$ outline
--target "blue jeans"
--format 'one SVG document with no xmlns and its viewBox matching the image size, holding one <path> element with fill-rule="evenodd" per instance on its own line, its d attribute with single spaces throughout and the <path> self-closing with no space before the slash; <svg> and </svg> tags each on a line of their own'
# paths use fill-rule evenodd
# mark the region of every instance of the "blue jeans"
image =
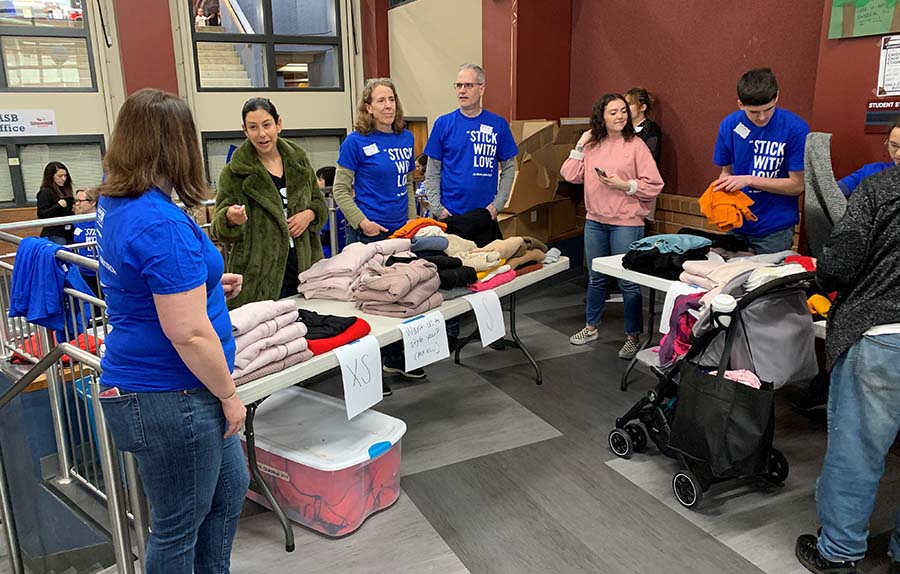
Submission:
<svg viewBox="0 0 900 574">
<path fill-rule="evenodd" d="M 367 236 L 359 230 L 354 228 L 348 223 L 345 229 L 346 246 L 356 242 L 360 242 L 366 244 L 387 239 L 389 238 L 391 232 L 381 232 L 375 236 Z"/>
<path fill-rule="evenodd" d="M 606 298 L 607 276 L 592 270 L 591 265 L 593 258 L 626 253 L 631 243 L 644 237 L 644 226 L 618 226 L 587 220 L 585 225 L 584 234 L 585 255 L 589 271 L 589 283 L 587 291 L 586 324 L 595 328 L 600 325 Z M 622 292 L 625 310 L 625 323 L 626 335 L 641 334 L 643 322 L 641 290 L 639 284 L 619 279 L 618 283 Z"/>
<path fill-rule="evenodd" d="M 827 411 L 828 419 L 828 447 L 816 491 L 817 510 L 822 529 L 817 543 L 821 554 L 832 561 L 857 560 L 865 556 L 870 515 L 874 506 L 877 489 L 884 470 L 886 456 L 900 428 L 900 380 L 897 375 L 897 366 L 900 361 L 900 335 L 864 336 L 836 361 L 832 373 Z M 890 552 L 895 561 L 900 560 L 900 534 L 895 530 L 890 542 Z M 897 526 L 900 530 L 900 513 Z"/>
<path fill-rule="evenodd" d="M 773 232 L 767 235 L 761 236 L 750 236 L 739 232 L 731 231 L 729 233 L 748 242 L 755 250 L 757 254 L 770 254 L 792 249 L 793 245 L 794 231 L 793 226 L 788 228 Z"/>
<path fill-rule="evenodd" d="M 205 388 L 182 391 L 143 393 L 127 393 L 119 397 L 100 399 L 108 426 L 118 449 L 133 453 L 138 463 L 140 477 L 151 508 L 152 531 L 147 545 L 146 564 L 148 574 L 228 574 L 230 566 L 230 554 L 238 520 L 249 483 L 249 475 L 238 436 L 223 439 L 226 423 L 220 401 Z"/>
</svg>

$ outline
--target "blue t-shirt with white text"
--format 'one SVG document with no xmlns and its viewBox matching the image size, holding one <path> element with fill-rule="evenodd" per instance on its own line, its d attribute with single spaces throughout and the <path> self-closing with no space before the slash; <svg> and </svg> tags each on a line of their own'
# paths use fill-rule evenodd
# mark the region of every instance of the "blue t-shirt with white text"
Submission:
<svg viewBox="0 0 900 574">
<path fill-rule="evenodd" d="M 745 112 L 741 110 L 732 113 L 721 122 L 714 154 L 714 163 L 721 167 L 732 165 L 733 175 L 751 175 L 769 178 L 787 178 L 788 172 L 803 171 L 805 141 L 810 128 L 803 119 L 788 110 L 776 108 L 768 124 L 759 128 L 748 119 Z M 799 197 L 776 194 L 748 187 L 742 190 L 755 202 L 749 209 L 759 218 L 756 222 L 745 219 L 743 226 L 735 231 L 754 237 L 761 237 L 793 226 L 799 222 Z"/>
<path fill-rule="evenodd" d="M 515 157 L 518 151 L 507 121 L 500 116 L 483 109 L 477 117 L 469 118 L 458 109 L 438 118 L 435 122 L 424 152 L 429 157 L 441 162 L 441 204 L 454 215 L 459 215 L 471 210 L 488 206 L 494 199 L 498 190 L 500 163 Z"/>
<path fill-rule="evenodd" d="M 74 241 L 76 244 L 89 243 L 95 243 L 97 235 L 94 221 L 86 221 L 73 224 L 74 230 Z M 94 249 L 87 247 L 83 247 L 75 249 L 76 254 L 86 257 L 94 258 Z M 94 271 L 85 267 L 79 267 L 79 270 L 83 276 L 90 277 L 95 275 Z"/>
<path fill-rule="evenodd" d="M 407 130 L 403 130 L 400 134 L 375 131 L 366 135 L 354 131 L 342 143 L 337 164 L 355 172 L 354 181 L 354 201 L 368 219 L 392 231 L 401 227 L 407 222 L 408 204 L 407 176 L 413 169 L 413 156 L 414 136 Z"/>
<path fill-rule="evenodd" d="M 153 296 L 181 293 L 205 285 L 207 314 L 222 345 L 229 370 L 233 369 L 235 345 L 221 281 L 224 265 L 221 255 L 200 227 L 166 195 L 154 187 L 137 197 L 100 197 L 96 220 L 99 260 L 99 278 L 105 294 L 109 323 L 113 327 L 105 341 L 106 350 L 102 362 L 102 384 L 136 392 L 174 391 L 199 387 L 203 385 L 184 363 L 162 329 Z"/>
</svg>

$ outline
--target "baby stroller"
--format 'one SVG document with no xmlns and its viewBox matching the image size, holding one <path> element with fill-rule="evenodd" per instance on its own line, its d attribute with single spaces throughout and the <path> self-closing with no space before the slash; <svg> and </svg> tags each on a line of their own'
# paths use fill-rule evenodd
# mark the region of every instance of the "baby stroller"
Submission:
<svg viewBox="0 0 900 574">
<path fill-rule="evenodd" d="M 721 313 L 704 312 L 693 329 L 690 350 L 670 367 L 650 367 L 660 381 L 624 415 L 618 419 L 608 438 L 610 448 L 617 456 L 626 458 L 647 448 L 650 439 L 663 454 L 681 461 L 681 469 L 673 475 L 672 488 L 679 503 L 694 510 L 701 504 L 704 494 L 713 483 L 740 477 L 759 476 L 772 483 L 782 484 L 789 474 L 789 464 L 784 455 L 772 446 L 774 431 L 774 390 L 788 382 L 811 380 L 818 372 L 812 319 L 807 306 L 805 289 L 815 277 L 814 273 L 800 273 L 773 280 L 752 291 L 744 292 L 742 287 L 747 275 L 739 276 L 722 290 L 734 296 L 738 303 L 726 328 Z M 728 369 L 746 369 L 755 373 L 762 383 L 759 389 L 723 378 Z"/>
</svg>

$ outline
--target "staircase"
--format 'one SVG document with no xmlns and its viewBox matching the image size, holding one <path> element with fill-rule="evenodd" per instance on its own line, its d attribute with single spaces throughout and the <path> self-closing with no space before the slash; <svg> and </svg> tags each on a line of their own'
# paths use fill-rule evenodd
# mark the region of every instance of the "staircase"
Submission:
<svg viewBox="0 0 900 574">
<path fill-rule="evenodd" d="M 197 42 L 197 50 L 198 64 L 200 72 L 200 87 L 205 88 L 251 87 L 251 80 L 232 44 L 226 43 Z"/>
</svg>

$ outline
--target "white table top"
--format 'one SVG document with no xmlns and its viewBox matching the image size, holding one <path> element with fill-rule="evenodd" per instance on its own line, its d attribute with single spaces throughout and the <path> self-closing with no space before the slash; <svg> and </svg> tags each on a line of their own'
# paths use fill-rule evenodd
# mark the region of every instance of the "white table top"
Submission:
<svg viewBox="0 0 900 574">
<path fill-rule="evenodd" d="M 246 405 L 282 389 L 303 381 L 339 366 L 336 355 L 331 351 L 314 357 L 307 361 L 287 368 L 277 373 L 250 382 L 238 387 L 238 394 Z M 299 308 L 311 310 L 321 314 L 361 317 L 371 325 L 371 334 L 375 336 L 382 347 L 388 344 L 402 339 L 401 331 L 396 327 L 406 319 L 362 313 L 352 302 L 316 299 L 308 300 L 298 295 L 293 298 Z M 546 265 L 540 270 L 523 275 L 494 289 L 500 298 L 530 286 L 569 269 L 569 258 L 561 257 L 558 262 Z M 463 298 L 457 298 L 444 302 L 437 310 L 447 319 L 462 315 L 471 309 L 469 302 Z"/>
<path fill-rule="evenodd" d="M 622 279 L 653 289 L 665 292 L 677 281 L 670 280 L 655 276 L 624 269 L 622 265 L 622 260 L 624 256 L 620 254 L 610 256 L 593 258 L 592 263 L 592 270 L 596 272 Z"/>
</svg>

